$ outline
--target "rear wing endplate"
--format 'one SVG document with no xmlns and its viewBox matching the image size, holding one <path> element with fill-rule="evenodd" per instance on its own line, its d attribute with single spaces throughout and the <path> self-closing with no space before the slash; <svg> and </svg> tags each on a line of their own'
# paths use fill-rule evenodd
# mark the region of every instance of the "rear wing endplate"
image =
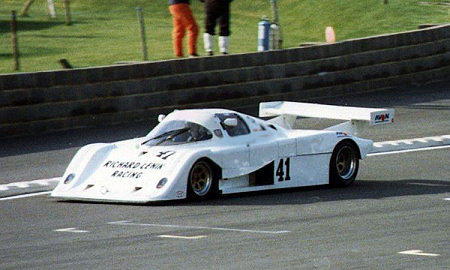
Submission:
<svg viewBox="0 0 450 270">
<path fill-rule="evenodd" d="M 390 108 L 368 108 L 328 105 L 281 101 L 276 101 L 274 102 L 266 102 L 260 103 L 259 110 L 259 117 L 277 117 L 270 120 L 272 122 L 285 127 L 291 129 L 297 117 L 315 118 L 319 118 L 341 120 L 346 120 L 346 122 L 327 128 L 327 130 L 332 130 L 346 132 L 357 135 L 363 128 L 370 126 L 375 126 L 389 124 L 394 122 L 395 110 Z"/>
</svg>

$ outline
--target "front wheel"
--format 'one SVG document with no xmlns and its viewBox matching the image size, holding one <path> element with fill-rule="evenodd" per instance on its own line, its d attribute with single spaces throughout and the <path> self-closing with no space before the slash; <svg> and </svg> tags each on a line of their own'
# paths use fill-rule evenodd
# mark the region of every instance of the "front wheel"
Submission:
<svg viewBox="0 0 450 270">
<path fill-rule="evenodd" d="M 188 198 L 195 199 L 203 199 L 212 196 L 217 188 L 217 182 L 214 176 L 214 172 L 211 165 L 207 161 L 201 160 L 195 163 L 191 169 L 189 173 L 188 180 Z"/>
<path fill-rule="evenodd" d="M 359 166 L 359 158 L 358 151 L 355 145 L 349 141 L 345 141 L 338 144 L 335 148 L 331 157 L 330 164 L 330 184 L 337 186 L 347 186 L 353 183 L 357 175 L 358 170 Z"/>
</svg>

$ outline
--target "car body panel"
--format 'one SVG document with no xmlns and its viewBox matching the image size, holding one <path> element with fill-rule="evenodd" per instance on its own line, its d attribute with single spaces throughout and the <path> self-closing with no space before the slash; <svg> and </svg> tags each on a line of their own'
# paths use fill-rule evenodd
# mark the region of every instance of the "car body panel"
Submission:
<svg viewBox="0 0 450 270">
<path fill-rule="evenodd" d="M 206 160 L 217 169 L 219 192 L 223 194 L 263 190 L 328 184 L 330 159 L 334 149 L 339 142 L 346 140 L 353 141 L 359 151 L 360 158 L 364 158 L 371 150 L 373 141 L 359 138 L 347 133 L 330 130 L 292 130 L 255 117 L 224 109 L 192 109 L 190 110 L 177 110 L 168 115 L 150 132 L 144 137 L 107 144 L 100 143 L 84 146 L 74 156 L 60 182 L 50 195 L 61 199 L 91 201 L 103 201 L 141 203 L 156 201 L 184 199 L 188 195 L 187 181 L 190 169 L 198 160 Z M 174 141 L 177 134 L 160 139 L 162 130 L 174 121 L 191 122 L 205 128 L 210 139 L 178 143 Z M 224 119 L 233 118 L 238 120 L 229 123 L 240 122 L 242 135 L 236 135 L 233 130 L 239 127 L 224 125 Z M 185 131 L 180 128 L 180 134 Z"/>
</svg>

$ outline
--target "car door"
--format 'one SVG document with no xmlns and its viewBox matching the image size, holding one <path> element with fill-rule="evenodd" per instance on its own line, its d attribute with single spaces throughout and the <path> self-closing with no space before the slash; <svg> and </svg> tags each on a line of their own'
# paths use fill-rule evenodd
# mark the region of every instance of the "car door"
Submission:
<svg viewBox="0 0 450 270">
<path fill-rule="evenodd" d="M 225 146 L 221 152 L 224 158 L 222 163 L 224 178 L 230 178 L 246 174 L 251 171 L 250 154 L 250 130 L 244 120 L 237 113 L 220 113 L 216 115 L 224 132 L 223 136 L 226 137 Z M 235 119 L 236 125 L 231 126 L 224 123 L 229 119 Z"/>
</svg>

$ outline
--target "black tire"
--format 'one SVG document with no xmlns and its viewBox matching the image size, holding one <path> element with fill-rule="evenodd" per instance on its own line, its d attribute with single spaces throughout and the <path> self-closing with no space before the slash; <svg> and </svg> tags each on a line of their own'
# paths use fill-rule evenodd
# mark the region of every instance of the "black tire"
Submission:
<svg viewBox="0 0 450 270">
<path fill-rule="evenodd" d="M 189 173 L 187 186 L 188 190 L 188 199 L 200 200 L 211 197 L 217 194 L 218 185 L 214 170 L 210 163 L 204 160 L 198 160 L 192 167 Z"/>
<path fill-rule="evenodd" d="M 359 152 L 355 144 L 349 141 L 343 141 L 336 146 L 332 154 L 330 161 L 329 170 L 330 184 L 334 186 L 347 186 L 353 183 L 357 175 L 359 167 Z"/>
</svg>

